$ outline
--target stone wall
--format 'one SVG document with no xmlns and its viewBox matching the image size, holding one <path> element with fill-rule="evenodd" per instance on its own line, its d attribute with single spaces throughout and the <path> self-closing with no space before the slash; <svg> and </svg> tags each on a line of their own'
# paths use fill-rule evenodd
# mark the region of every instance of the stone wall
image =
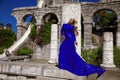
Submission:
<svg viewBox="0 0 120 80">
<path fill-rule="evenodd" d="M 70 80 L 68 79 L 79 80 L 77 79 L 81 80 L 85 80 L 87 78 L 85 77 L 79 77 L 73 74 L 68 72 L 69 71 L 61 70 L 53 65 L 45 63 L 41 63 L 39 64 L 35 63 L 31 63 L 31 64 L 27 62 L 26 63 L 24 62 L 0 62 L 0 80 Z"/>
</svg>

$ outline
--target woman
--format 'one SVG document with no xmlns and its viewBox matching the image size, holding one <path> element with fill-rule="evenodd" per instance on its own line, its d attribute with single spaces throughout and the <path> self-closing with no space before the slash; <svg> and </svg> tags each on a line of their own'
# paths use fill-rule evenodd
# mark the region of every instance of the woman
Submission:
<svg viewBox="0 0 120 80">
<path fill-rule="evenodd" d="M 78 55 L 76 51 L 75 44 L 77 44 L 75 34 L 78 35 L 77 29 L 75 25 L 76 22 L 75 19 L 71 18 L 67 24 L 63 24 L 62 28 L 61 29 L 61 33 L 64 38 L 65 38 L 60 47 L 60 51 L 59 55 L 58 64 L 59 68 L 62 69 L 70 71 L 70 72 L 79 76 L 89 76 L 89 75 L 94 73 L 98 73 L 98 74 L 97 78 L 102 75 L 105 71 L 104 69 L 98 66 L 95 66 L 87 63 Z"/>
</svg>

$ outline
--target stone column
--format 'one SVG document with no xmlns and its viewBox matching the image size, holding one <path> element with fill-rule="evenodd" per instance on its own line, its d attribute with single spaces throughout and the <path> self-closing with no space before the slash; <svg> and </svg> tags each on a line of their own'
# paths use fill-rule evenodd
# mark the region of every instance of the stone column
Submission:
<svg viewBox="0 0 120 80">
<path fill-rule="evenodd" d="M 103 49 L 103 64 L 102 62 L 101 66 L 106 67 L 115 67 L 115 65 L 113 61 L 113 36 L 112 32 L 104 32 L 103 38 L 104 36 Z"/>
<path fill-rule="evenodd" d="M 21 26 L 23 25 L 17 24 L 17 39 L 18 41 L 21 37 L 22 33 L 22 27 Z"/>
<path fill-rule="evenodd" d="M 90 49 L 92 45 L 92 22 L 90 17 L 85 17 L 85 19 L 83 23 L 84 25 L 84 49 Z"/>
<path fill-rule="evenodd" d="M 120 32 L 116 32 L 116 46 L 119 47 L 120 47 Z"/>
<path fill-rule="evenodd" d="M 67 3 L 63 5 L 62 10 L 62 23 L 67 23 L 68 22 L 70 18 L 75 18 L 78 23 L 77 25 L 78 27 L 78 33 L 79 33 L 76 39 L 77 39 L 78 45 L 77 47 L 76 45 L 78 55 L 82 54 L 81 53 L 81 5 L 78 3 L 79 4 L 75 3 L 68 4 Z"/>
<path fill-rule="evenodd" d="M 51 41 L 50 45 L 51 43 L 50 54 L 50 58 L 48 62 L 51 63 L 57 63 L 58 59 L 58 25 L 56 24 L 52 24 L 51 29 Z"/>
</svg>

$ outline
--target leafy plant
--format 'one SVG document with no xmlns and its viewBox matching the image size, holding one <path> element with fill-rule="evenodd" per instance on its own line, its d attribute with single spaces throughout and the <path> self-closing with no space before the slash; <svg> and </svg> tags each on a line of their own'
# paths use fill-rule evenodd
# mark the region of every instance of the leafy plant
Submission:
<svg viewBox="0 0 120 80">
<path fill-rule="evenodd" d="M 54 19 L 53 22 L 46 22 L 42 27 L 41 25 L 41 29 L 37 29 L 36 25 L 34 23 L 32 26 L 31 32 L 29 36 L 36 44 L 42 46 L 48 44 L 50 42 L 51 32 L 51 24 L 54 23 Z"/>
<path fill-rule="evenodd" d="M 100 46 L 99 48 L 86 50 L 82 50 L 82 54 L 81 54 L 85 60 L 87 62 L 94 65 L 100 65 L 102 61 L 102 48 Z"/>
<path fill-rule="evenodd" d="M 53 23 L 50 22 L 49 22 L 45 23 L 45 24 L 41 29 L 38 35 L 39 35 L 41 41 L 40 42 L 41 47 L 43 45 L 45 45 L 49 43 L 50 43 L 51 31 L 51 24 Z"/>
<path fill-rule="evenodd" d="M 2 29 L 0 31 L 0 47 L 8 48 L 12 45 L 13 45 L 14 42 L 16 38 L 16 35 L 12 30 Z"/>
<path fill-rule="evenodd" d="M 37 33 L 37 27 L 33 22 L 32 26 L 31 33 L 30 31 L 29 37 L 34 41 L 36 37 Z"/>
<path fill-rule="evenodd" d="M 1 55 L 4 51 L 4 48 L 0 47 L 0 53 Z"/>
<path fill-rule="evenodd" d="M 97 25 L 101 28 L 103 28 L 111 26 L 115 26 L 116 25 L 116 21 L 117 17 L 116 19 L 116 13 L 111 10 L 106 9 L 104 10 L 100 10 L 97 14 L 96 12 L 95 18 L 96 22 L 95 20 L 96 25 Z"/>
<path fill-rule="evenodd" d="M 114 47 L 114 62 L 117 67 L 120 67 L 120 47 Z"/>
<path fill-rule="evenodd" d="M 17 51 L 17 55 L 29 55 L 33 53 L 33 50 L 27 47 L 24 47 L 22 48 Z"/>
</svg>

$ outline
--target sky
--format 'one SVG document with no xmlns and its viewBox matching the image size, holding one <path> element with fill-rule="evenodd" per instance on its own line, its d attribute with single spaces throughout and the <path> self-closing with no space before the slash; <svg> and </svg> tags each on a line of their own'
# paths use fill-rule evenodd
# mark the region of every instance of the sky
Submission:
<svg viewBox="0 0 120 80">
<path fill-rule="evenodd" d="M 20 7 L 34 6 L 38 5 L 37 4 L 37 0 L 0 0 L 0 22 L 4 24 L 5 25 L 9 23 L 12 24 L 12 29 L 16 34 L 17 30 L 16 23 L 16 19 L 11 15 L 12 11 L 12 9 Z"/>
<path fill-rule="evenodd" d="M 9 23 L 12 24 L 12 29 L 16 34 L 17 30 L 16 23 L 16 19 L 11 15 L 12 11 L 12 9 L 20 7 L 34 6 L 38 5 L 37 4 L 37 0 L 0 0 L 0 22 L 4 24 L 5 25 Z M 78 0 L 81 2 L 86 1 L 93 2 L 97 2 L 100 0 Z"/>
</svg>

